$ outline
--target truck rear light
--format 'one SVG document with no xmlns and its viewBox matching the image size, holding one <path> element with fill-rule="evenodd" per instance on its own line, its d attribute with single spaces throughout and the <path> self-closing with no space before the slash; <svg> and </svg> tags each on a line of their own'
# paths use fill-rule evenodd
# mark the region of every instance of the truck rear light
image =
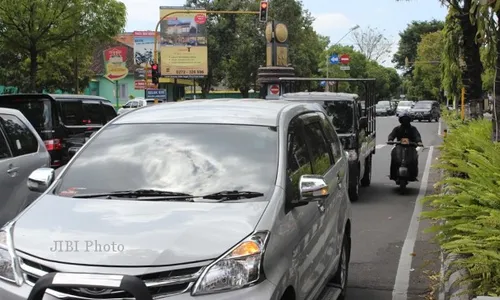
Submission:
<svg viewBox="0 0 500 300">
<path fill-rule="evenodd" d="M 60 139 L 53 139 L 49 140 L 45 140 L 44 142 L 46 147 L 48 151 L 59 150 L 63 149 L 62 148 L 62 143 Z"/>
</svg>

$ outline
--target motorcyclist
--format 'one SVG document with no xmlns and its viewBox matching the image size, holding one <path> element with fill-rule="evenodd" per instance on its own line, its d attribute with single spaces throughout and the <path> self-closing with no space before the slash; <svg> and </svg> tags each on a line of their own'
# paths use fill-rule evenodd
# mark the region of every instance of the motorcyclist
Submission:
<svg viewBox="0 0 500 300">
<path fill-rule="evenodd" d="M 422 144 L 421 136 L 417 128 L 411 125 L 411 117 L 407 113 L 403 113 L 403 114 L 399 116 L 399 121 L 401 125 L 395 127 L 389 135 L 388 137 L 388 141 L 392 141 L 395 139 L 400 142 L 402 138 L 408 138 L 410 142 L 417 143 L 421 148 Z M 410 148 L 409 157 L 410 161 L 409 166 L 411 176 L 411 180 L 416 180 L 418 173 L 418 157 L 416 149 L 413 147 Z M 391 153 L 390 180 L 396 180 L 397 174 L 399 167 L 397 148 L 396 146 Z"/>
</svg>

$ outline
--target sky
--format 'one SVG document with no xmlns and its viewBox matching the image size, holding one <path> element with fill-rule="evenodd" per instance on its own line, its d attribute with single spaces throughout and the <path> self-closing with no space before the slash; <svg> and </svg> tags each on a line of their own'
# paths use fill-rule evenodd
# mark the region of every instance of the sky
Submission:
<svg viewBox="0 0 500 300">
<path fill-rule="evenodd" d="M 347 2 L 331 0 L 303 0 L 304 7 L 315 17 L 314 28 L 318 33 L 329 37 L 332 43 L 339 41 L 352 27 L 359 25 L 361 30 L 371 27 L 384 34 L 391 45 L 391 53 L 379 61 L 385 66 L 394 66 L 391 62 L 392 56 L 397 49 L 399 38 L 399 33 L 403 31 L 411 21 L 416 20 L 420 21 L 433 19 L 444 20 L 446 13 L 446 8 L 441 5 L 439 0 L 423 0 L 403 1 L 399 2 L 395 0 L 352 0 Z M 153 17 L 159 15 L 159 6 L 179 6 L 184 4 L 185 0 L 121 0 L 127 7 L 128 18 L 126 31 L 143 30 L 154 30 L 157 20 Z M 353 44 L 352 36 L 348 35 L 339 43 L 344 44 Z M 269 1 L 272 10 L 272 0 Z"/>
</svg>

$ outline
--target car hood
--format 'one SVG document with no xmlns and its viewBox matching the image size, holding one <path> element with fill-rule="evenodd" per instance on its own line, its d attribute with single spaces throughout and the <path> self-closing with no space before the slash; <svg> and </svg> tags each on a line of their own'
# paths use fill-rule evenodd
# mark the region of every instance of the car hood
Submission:
<svg viewBox="0 0 500 300">
<path fill-rule="evenodd" d="M 253 232 L 268 203 L 257 198 L 247 202 L 219 203 L 184 202 L 151 202 L 126 200 L 78 199 L 49 195 L 45 195 L 21 215 L 14 225 L 14 246 L 16 250 L 44 259 L 66 263 L 106 266 L 146 266 L 169 265 L 215 259 Z"/>
</svg>

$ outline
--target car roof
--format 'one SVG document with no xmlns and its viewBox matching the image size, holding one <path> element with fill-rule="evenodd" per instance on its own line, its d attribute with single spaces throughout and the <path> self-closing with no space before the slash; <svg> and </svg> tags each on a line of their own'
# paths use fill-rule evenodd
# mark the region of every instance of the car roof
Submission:
<svg viewBox="0 0 500 300">
<path fill-rule="evenodd" d="M 7 114 L 15 115 L 15 116 L 23 119 L 24 121 L 25 117 L 22 112 L 18 111 L 20 110 L 10 108 L 6 108 L 0 107 L 0 113 Z"/>
<path fill-rule="evenodd" d="M 320 100 L 323 101 L 342 100 L 344 101 L 349 100 L 353 101 L 359 98 L 358 94 L 349 93 L 345 93 L 323 92 L 299 92 L 295 93 L 288 93 L 281 95 L 281 99 L 285 100 L 300 101 L 316 101 Z"/>
<path fill-rule="evenodd" d="M 297 107 L 313 111 L 321 111 L 321 107 L 316 104 L 300 103 L 296 103 L 280 100 L 244 99 L 220 98 L 222 99 L 195 100 L 176 102 L 166 102 L 159 106 L 148 106 L 134 110 L 115 119 L 112 123 L 118 124 L 159 123 L 181 123 L 204 124 L 227 124 L 246 125 L 269 126 L 278 126 L 279 118 L 282 112 L 286 108 L 290 108 Z"/>
<path fill-rule="evenodd" d="M 44 97 L 51 98 L 57 101 L 58 100 L 63 100 L 61 99 L 68 100 L 95 100 L 107 102 L 111 103 L 109 100 L 103 97 L 91 95 L 67 94 L 54 94 L 34 93 L 26 93 L 22 94 L 18 94 L 0 95 L 0 97 L 11 98 L 34 97 Z"/>
</svg>

